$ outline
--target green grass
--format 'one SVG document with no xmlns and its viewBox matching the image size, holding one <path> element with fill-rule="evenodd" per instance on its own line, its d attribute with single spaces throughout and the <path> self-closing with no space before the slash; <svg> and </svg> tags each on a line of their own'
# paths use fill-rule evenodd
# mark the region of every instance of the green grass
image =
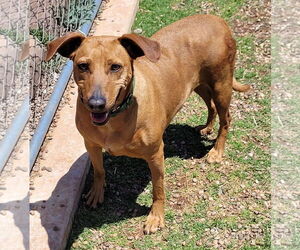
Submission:
<svg viewBox="0 0 300 250">
<path fill-rule="evenodd" d="M 142 227 L 152 201 L 152 187 L 148 170 L 145 162 L 124 157 L 105 157 L 105 165 L 107 172 L 107 185 L 104 204 L 95 210 L 89 210 L 81 203 L 75 219 L 69 243 L 70 249 L 99 249 L 105 246 L 118 247 L 125 247 L 129 249 L 217 249 L 214 241 L 218 235 L 227 249 L 271 249 L 269 209 L 265 205 L 265 201 L 270 201 L 270 104 L 270 65 L 259 61 L 255 45 L 258 38 L 251 32 L 247 34 L 235 34 L 239 52 L 235 74 L 240 82 L 253 84 L 254 91 L 244 98 L 238 92 L 233 95 L 233 103 L 240 100 L 247 108 L 232 108 L 233 119 L 226 147 L 224 163 L 209 165 L 205 162 L 205 155 L 212 146 L 217 132 L 207 138 L 202 138 L 194 132 L 193 127 L 206 122 L 207 111 L 205 105 L 195 94 L 191 95 L 182 111 L 178 113 L 164 135 L 166 173 L 165 178 L 167 199 L 165 214 L 167 228 L 152 235 L 143 236 Z M 244 6 L 258 1 L 230 0 L 193 0 L 141 0 L 133 29 L 141 28 L 144 36 L 150 36 L 161 28 L 183 17 L 198 13 L 208 13 L 221 15 L 233 28 L 237 18 L 246 22 L 250 18 L 240 11 Z M 235 235 L 250 231 L 252 225 L 257 225 L 261 231 L 247 239 L 237 239 Z M 252 195 L 257 192 L 264 192 L 264 200 Z M 87 191 L 92 179 L 90 174 L 85 191 Z"/>
<path fill-rule="evenodd" d="M 209 13 L 213 14 L 220 15 L 226 20 L 230 21 L 230 19 L 246 1 L 244 0 L 224 0 L 226 1 L 218 0 L 214 1 L 196 0 L 184 0 L 180 1 L 176 0 L 163 0 L 159 1 L 153 0 L 140 1 L 140 9 L 137 14 L 135 23 L 133 27 L 140 27 L 143 31 L 143 35 L 150 36 L 158 30 L 163 27 L 184 17 L 195 14 L 199 13 L 199 14 L 203 13 L 200 4 L 210 2 L 216 7 Z"/>
<path fill-rule="evenodd" d="M 186 16 L 191 15 L 196 13 L 195 9 L 191 8 L 193 5 L 193 1 L 183 1 L 185 6 L 176 10 L 171 8 L 176 6 L 177 1 L 165 0 L 160 1 L 152 0 L 147 1 L 140 1 L 140 9 L 136 16 L 136 20 L 134 26 L 134 27 L 138 27 L 142 29 L 145 36 L 150 36 L 154 33 L 161 28 Z"/>
</svg>

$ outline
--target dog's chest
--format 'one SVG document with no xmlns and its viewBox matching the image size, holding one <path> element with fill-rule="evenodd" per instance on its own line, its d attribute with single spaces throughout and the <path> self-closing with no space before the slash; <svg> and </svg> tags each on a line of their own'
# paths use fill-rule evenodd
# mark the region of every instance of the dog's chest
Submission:
<svg viewBox="0 0 300 250">
<path fill-rule="evenodd" d="M 114 138 L 110 138 L 110 137 L 105 140 L 103 147 L 105 150 L 105 151 L 114 156 L 123 156 L 138 157 L 138 155 L 136 151 L 135 143 L 120 139 Z"/>
<path fill-rule="evenodd" d="M 121 156 L 140 157 L 140 146 L 142 142 L 140 137 L 136 137 L 134 132 L 129 132 L 129 128 L 116 131 L 107 127 L 106 128 L 98 127 L 100 128 L 84 123 L 77 123 L 77 128 L 81 133 L 83 137 L 93 143 L 102 147 L 107 152 L 112 155 L 117 156 Z"/>
<path fill-rule="evenodd" d="M 117 143 L 116 141 L 112 140 L 105 140 L 103 147 L 105 150 L 107 152 L 112 155 L 116 156 L 120 156 L 125 154 L 126 150 L 123 144 Z"/>
<path fill-rule="evenodd" d="M 136 146 L 137 142 L 136 140 L 132 138 L 130 139 L 125 135 L 120 132 L 112 132 L 107 134 L 106 134 L 102 141 L 103 143 L 102 147 L 110 154 L 116 156 L 123 156 L 123 155 L 135 157 L 138 155 L 135 152 L 137 148 Z"/>
</svg>

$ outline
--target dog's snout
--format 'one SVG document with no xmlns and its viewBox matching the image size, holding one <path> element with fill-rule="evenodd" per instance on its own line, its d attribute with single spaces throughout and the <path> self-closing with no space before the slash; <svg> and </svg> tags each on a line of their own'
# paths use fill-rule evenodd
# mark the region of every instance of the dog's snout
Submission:
<svg viewBox="0 0 300 250">
<path fill-rule="evenodd" d="M 106 99 L 103 97 L 96 97 L 92 96 L 88 101 L 88 105 L 92 110 L 97 111 L 102 111 L 104 108 L 106 104 Z"/>
</svg>

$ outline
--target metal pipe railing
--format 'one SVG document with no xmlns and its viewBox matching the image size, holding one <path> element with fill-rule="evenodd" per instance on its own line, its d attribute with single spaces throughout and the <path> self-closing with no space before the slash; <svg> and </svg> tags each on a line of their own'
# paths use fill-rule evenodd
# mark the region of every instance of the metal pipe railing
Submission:
<svg viewBox="0 0 300 250">
<path fill-rule="evenodd" d="M 29 117 L 29 97 L 27 96 L 24 100 L 18 112 L 7 130 L 5 135 L 1 141 L 0 144 L 0 174 L 8 160 L 24 129 L 28 121 Z"/>
</svg>

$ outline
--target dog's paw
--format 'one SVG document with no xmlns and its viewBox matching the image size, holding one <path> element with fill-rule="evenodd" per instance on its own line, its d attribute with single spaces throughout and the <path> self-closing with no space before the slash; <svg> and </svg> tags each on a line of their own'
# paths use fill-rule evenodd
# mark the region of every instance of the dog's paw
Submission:
<svg viewBox="0 0 300 250">
<path fill-rule="evenodd" d="M 223 153 L 218 151 L 214 148 L 212 148 L 209 152 L 207 158 L 207 162 L 210 163 L 218 163 L 222 162 L 222 159 Z"/>
<path fill-rule="evenodd" d="M 144 234 L 149 234 L 154 233 L 160 229 L 164 228 L 165 226 L 164 217 L 163 213 L 159 213 L 152 211 L 151 211 L 147 218 L 147 219 L 144 226 Z"/>
<path fill-rule="evenodd" d="M 94 183 L 90 190 L 85 196 L 85 197 L 87 200 L 86 204 L 90 207 L 95 209 L 98 203 L 103 203 L 104 199 L 104 188 L 103 184 L 98 183 Z"/>
<path fill-rule="evenodd" d="M 206 136 L 212 133 L 213 131 L 213 129 L 209 127 L 204 125 L 199 125 L 201 126 L 197 126 L 195 129 L 197 133 L 198 132 L 200 135 L 205 136 Z"/>
</svg>

